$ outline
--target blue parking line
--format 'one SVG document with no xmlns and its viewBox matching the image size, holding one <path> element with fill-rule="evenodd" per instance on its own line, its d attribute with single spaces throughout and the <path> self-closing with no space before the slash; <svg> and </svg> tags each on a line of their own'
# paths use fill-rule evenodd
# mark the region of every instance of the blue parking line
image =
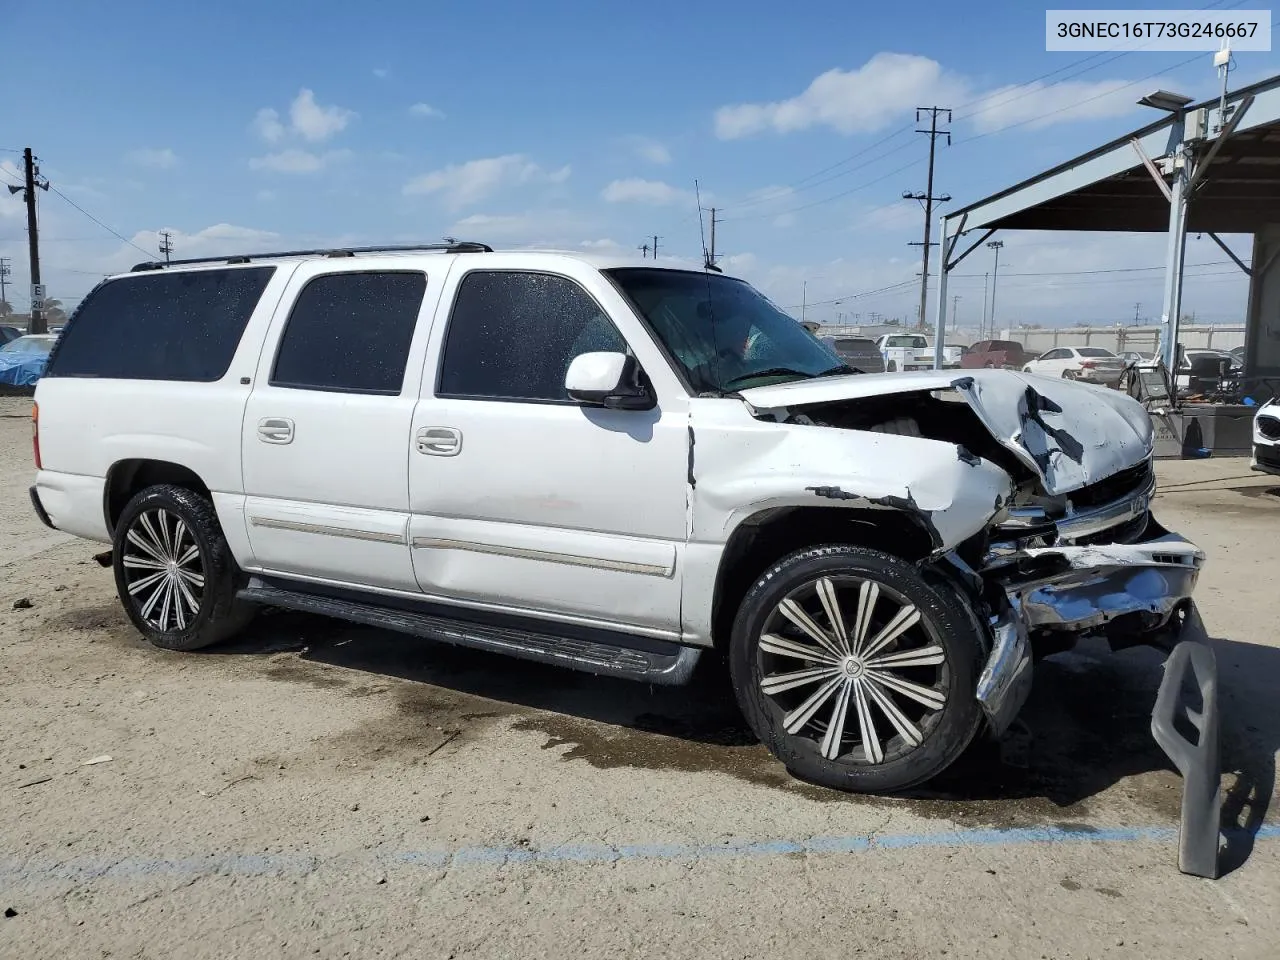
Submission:
<svg viewBox="0 0 1280 960">
<path fill-rule="evenodd" d="M 733 840 L 715 844 L 665 843 L 621 844 L 576 843 L 540 849 L 517 846 L 479 846 L 399 852 L 356 862 L 347 857 L 324 858 L 305 854 L 226 854 L 167 859 L 128 857 L 117 860 L 75 860 L 53 863 L 36 859 L 0 859 L 0 887 L 38 882 L 146 879 L 167 876 L 250 876 L 307 874 L 331 865 L 340 869 L 402 866 L 436 869 L 523 864 L 588 864 L 627 861 L 699 861 L 762 858 L 796 855 L 831 856 L 916 848 L 1015 847 L 1035 845 L 1084 844 L 1175 843 L 1178 835 L 1177 827 L 1150 826 L 1140 827 L 983 829 L 875 836 L 816 836 L 800 840 Z M 1266 824 L 1252 834 L 1259 841 L 1280 838 L 1280 825 Z"/>
</svg>

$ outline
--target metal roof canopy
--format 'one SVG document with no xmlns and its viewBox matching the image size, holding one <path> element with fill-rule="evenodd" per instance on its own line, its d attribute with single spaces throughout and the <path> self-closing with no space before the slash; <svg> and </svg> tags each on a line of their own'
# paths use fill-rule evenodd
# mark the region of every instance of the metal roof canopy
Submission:
<svg viewBox="0 0 1280 960">
<path fill-rule="evenodd" d="M 1166 232 L 1169 226 L 1169 201 L 1154 181 L 1133 141 L 1153 160 L 1169 155 L 1177 146 L 1177 117 L 1169 113 L 1164 118 L 998 193 L 945 216 L 943 233 L 947 238 L 976 229 L 1001 229 Z M 1237 127 L 1212 158 L 1189 206 L 1187 227 L 1191 232 L 1253 233 L 1263 224 L 1280 222 L 1280 75 L 1231 93 L 1227 98 L 1228 109 L 1251 97 L 1253 101 Z M 1193 116 L 1201 110 L 1207 118 L 1220 106 L 1217 98 L 1186 107 L 1190 136 Z M 1211 134 L 1201 142 L 1204 154 L 1217 140 Z"/>
<path fill-rule="evenodd" d="M 1218 238 L 1217 233 L 1257 233 L 1267 225 L 1280 223 L 1280 79 L 1278 75 L 1218 99 L 1182 106 L 1184 99 L 1161 91 L 1142 100 L 1149 105 L 1168 100 L 1176 107 L 1159 120 L 943 218 L 935 351 L 935 367 L 942 364 L 947 276 L 952 269 L 999 229 L 1160 232 L 1169 234 L 1161 352 L 1170 368 L 1176 353 L 1186 232 L 1207 232 L 1257 284 L 1276 257 L 1250 270 Z M 983 231 L 977 240 L 960 249 L 961 237 L 975 230 Z M 1222 131 L 1209 127 L 1216 115 Z"/>
</svg>

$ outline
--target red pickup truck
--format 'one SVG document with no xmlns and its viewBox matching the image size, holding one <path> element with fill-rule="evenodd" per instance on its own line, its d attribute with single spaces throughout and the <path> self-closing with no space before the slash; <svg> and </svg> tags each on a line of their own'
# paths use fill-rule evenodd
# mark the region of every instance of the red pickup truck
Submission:
<svg viewBox="0 0 1280 960">
<path fill-rule="evenodd" d="M 978 341 L 961 357 L 961 368 L 1002 368 L 1020 370 L 1024 364 L 1031 360 L 1032 356 L 1026 352 L 1021 344 L 1015 341 L 1003 340 Z"/>
</svg>

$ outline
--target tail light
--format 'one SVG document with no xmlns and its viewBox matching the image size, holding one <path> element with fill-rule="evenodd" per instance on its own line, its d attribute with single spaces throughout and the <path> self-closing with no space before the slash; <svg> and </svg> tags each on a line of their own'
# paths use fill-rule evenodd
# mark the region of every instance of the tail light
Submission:
<svg viewBox="0 0 1280 960">
<path fill-rule="evenodd" d="M 1096 361 L 1082 361 L 1080 365 L 1082 369 L 1092 369 L 1096 367 Z"/>
<path fill-rule="evenodd" d="M 34 463 L 37 470 L 42 469 L 40 448 L 38 419 L 39 417 L 38 404 L 33 404 L 32 413 L 32 431 Z"/>
</svg>

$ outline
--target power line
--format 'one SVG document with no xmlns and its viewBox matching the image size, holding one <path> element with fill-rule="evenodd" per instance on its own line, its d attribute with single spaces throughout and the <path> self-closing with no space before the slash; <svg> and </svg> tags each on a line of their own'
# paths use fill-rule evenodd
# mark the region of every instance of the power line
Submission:
<svg viewBox="0 0 1280 960">
<path fill-rule="evenodd" d="M 74 208 L 96 224 L 120 240 L 147 256 L 152 257 L 151 253 L 119 233 L 88 212 L 55 187 L 49 187 L 52 191 Z"/>
</svg>

